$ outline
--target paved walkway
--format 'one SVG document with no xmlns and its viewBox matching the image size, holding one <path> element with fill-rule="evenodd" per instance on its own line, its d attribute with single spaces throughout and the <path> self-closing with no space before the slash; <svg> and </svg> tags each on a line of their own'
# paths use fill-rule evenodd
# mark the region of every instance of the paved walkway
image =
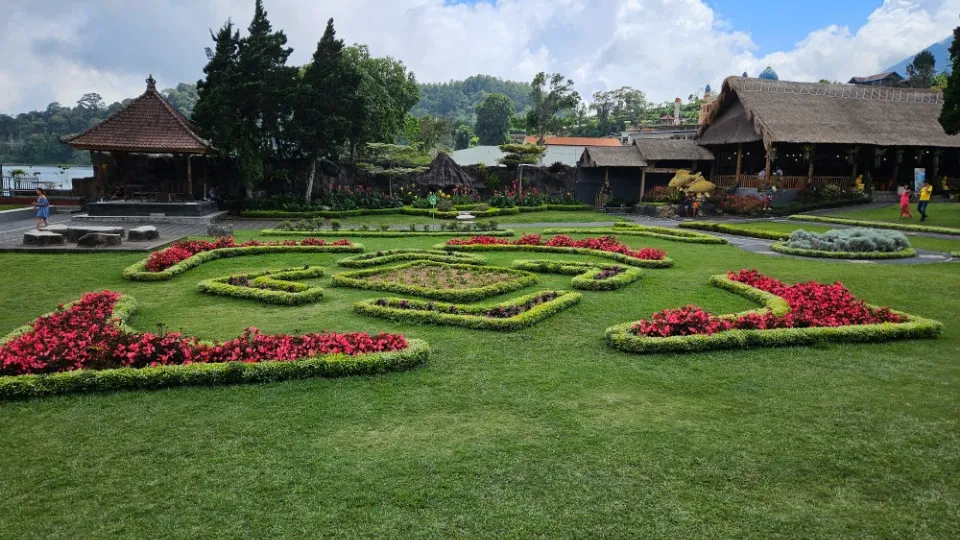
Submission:
<svg viewBox="0 0 960 540">
<path fill-rule="evenodd" d="M 0 224 L 0 251 L 45 252 L 49 253 L 76 252 L 95 252 L 108 251 L 112 252 L 151 251 L 158 247 L 180 239 L 186 236 L 206 235 L 206 225 L 161 224 L 156 225 L 161 237 L 158 241 L 138 242 L 124 241 L 122 245 L 113 247 L 83 248 L 69 243 L 62 246 L 36 247 L 23 245 L 23 233 L 36 228 L 35 219 L 28 219 L 9 222 Z M 72 216 L 68 214 L 54 214 L 49 220 L 50 224 L 61 224 L 70 225 Z M 119 226 L 115 223 L 98 223 L 86 221 L 73 224 L 88 226 L 92 225 Z M 140 225 L 134 224 L 123 225 L 128 229 Z"/>
</svg>

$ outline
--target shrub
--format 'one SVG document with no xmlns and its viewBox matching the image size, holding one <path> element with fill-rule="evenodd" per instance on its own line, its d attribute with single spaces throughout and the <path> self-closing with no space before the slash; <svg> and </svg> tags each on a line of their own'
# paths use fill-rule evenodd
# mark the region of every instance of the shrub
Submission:
<svg viewBox="0 0 960 540">
<path fill-rule="evenodd" d="M 621 243 L 614 236 L 605 236 L 597 238 L 587 238 L 579 240 L 575 240 L 568 236 L 560 234 L 545 242 L 536 234 L 528 234 L 512 242 L 502 238 L 495 238 L 487 236 L 476 236 L 469 239 L 452 239 L 446 242 L 448 246 L 483 245 L 493 245 L 538 246 L 555 247 L 578 248 L 622 254 L 636 259 L 649 260 L 662 260 L 666 258 L 666 252 L 653 248 L 645 248 L 638 250 L 634 250 Z"/>
<path fill-rule="evenodd" d="M 812 250 L 834 252 L 849 252 L 856 253 L 875 252 L 890 253 L 904 250 L 910 247 L 908 239 L 901 232 L 864 228 L 833 229 L 825 233 L 808 232 L 802 229 L 793 232 L 786 243 L 787 247 L 806 250 Z"/>
<path fill-rule="evenodd" d="M 543 231 L 547 234 L 601 234 L 650 237 L 678 242 L 704 244 L 727 244 L 726 240 L 718 237 L 670 227 L 641 226 L 636 224 L 618 223 L 612 228 L 553 228 Z"/>
<path fill-rule="evenodd" d="M 686 229 L 694 229 L 703 230 L 764 239 L 779 240 L 784 240 L 789 238 L 789 233 L 753 229 L 730 224 L 708 222 L 690 221 L 682 222 L 677 226 Z"/>
<path fill-rule="evenodd" d="M 645 191 L 643 198 L 645 201 L 658 202 L 676 203 L 680 201 L 681 195 L 680 191 L 666 186 L 657 186 Z"/>
<path fill-rule="evenodd" d="M 407 264 L 342 273 L 334 275 L 332 281 L 333 286 L 393 292 L 449 301 L 468 302 L 496 296 L 536 284 L 536 276 L 530 273 L 506 268 L 440 263 L 425 261 L 415 261 Z M 445 270 L 461 270 L 476 274 L 488 273 L 511 274 L 511 279 L 488 284 L 461 288 L 449 288 L 429 287 L 392 281 L 379 281 L 366 279 L 383 273 L 407 270 L 417 270 L 430 267 Z"/>
<path fill-rule="evenodd" d="M 448 212 L 453 210 L 453 202 L 449 199 L 440 199 L 437 201 L 436 210 L 443 212 Z"/>
<path fill-rule="evenodd" d="M 792 220 L 819 222 L 884 229 L 889 229 L 943 234 L 960 235 L 960 228 L 940 227 L 902 223 L 892 223 L 850 219 L 810 215 L 795 214 L 788 217 Z"/>
<path fill-rule="evenodd" d="M 301 268 L 294 268 L 275 271 L 265 271 L 235 275 L 205 280 L 198 283 L 197 288 L 200 292 L 216 295 L 257 300 L 264 303 L 287 305 L 298 305 L 318 301 L 323 298 L 324 290 L 320 287 L 299 283 L 293 280 L 310 279 L 322 276 L 325 271 L 322 267 L 305 265 Z"/>
<path fill-rule="evenodd" d="M 640 279 L 642 275 L 642 269 L 611 264 L 583 262 L 542 260 L 515 260 L 512 266 L 517 269 L 537 272 L 562 274 L 575 276 L 571 283 L 573 288 L 582 290 L 603 291 L 620 289 Z"/>
<path fill-rule="evenodd" d="M 626 251 L 643 255 L 649 258 L 640 258 L 617 251 L 603 250 L 599 248 L 604 245 L 598 238 L 586 239 L 592 242 L 577 241 L 563 235 L 558 235 L 548 243 L 539 245 L 527 244 L 522 245 L 509 242 L 505 239 L 488 236 L 475 237 L 463 243 L 449 243 L 435 245 L 433 249 L 444 249 L 460 251 L 532 251 L 589 255 L 608 259 L 635 267 L 666 268 L 673 266 L 673 261 L 666 257 L 662 250 L 652 250 L 648 248 L 634 252 L 625 246 Z M 571 244 L 577 242 L 584 242 L 580 248 L 561 244 Z"/>
<path fill-rule="evenodd" d="M 725 214 L 740 215 L 746 215 L 757 214 L 761 212 L 765 205 L 764 199 L 753 195 L 743 196 L 731 194 L 724 194 L 715 199 L 718 210 Z"/>
<path fill-rule="evenodd" d="M 487 261 L 483 257 L 471 254 L 439 250 L 411 249 L 396 249 L 367 253 L 342 259 L 337 262 L 339 266 L 355 268 L 365 268 L 397 262 L 418 260 L 458 264 L 484 265 Z"/>
</svg>

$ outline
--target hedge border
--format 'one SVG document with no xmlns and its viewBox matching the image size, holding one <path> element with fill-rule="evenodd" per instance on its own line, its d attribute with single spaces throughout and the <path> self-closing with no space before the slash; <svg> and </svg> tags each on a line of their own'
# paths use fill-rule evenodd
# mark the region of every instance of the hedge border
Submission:
<svg viewBox="0 0 960 540">
<path fill-rule="evenodd" d="M 502 244 L 486 244 L 456 245 L 438 244 L 433 246 L 434 249 L 442 249 L 456 251 L 526 251 L 560 253 L 584 255 L 589 255 L 612 260 L 631 266 L 643 268 L 671 268 L 675 262 L 669 257 L 659 260 L 639 259 L 618 253 L 584 248 L 577 248 L 553 246 L 541 246 Z"/>
<path fill-rule="evenodd" d="M 366 257 L 369 255 L 375 255 L 376 251 L 342 259 L 336 262 L 340 266 L 350 268 L 368 268 L 396 262 L 421 260 L 454 264 L 485 265 L 487 261 L 484 257 L 467 253 L 436 250 L 418 249 L 413 248 L 409 249 L 385 250 L 381 256 Z"/>
<path fill-rule="evenodd" d="M 789 215 L 789 219 L 793 220 L 813 222 L 820 222 L 853 226 L 867 227 L 889 229 L 952 235 L 960 235 L 960 229 L 955 228 L 893 223 L 843 218 L 839 218 L 799 214 Z"/>
<path fill-rule="evenodd" d="M 770 246 L 771 250 L 775 252 L 790 255 L 817 258 L 854 260 L 870 260 L 891 259 L 908 258 L 916 256 L 916 249 L 910 248 L 893 252 L 838 252 L 797 248 L 793 248 L 782 242 L 777 242 Z"/>
<path fill-rule="evenodd" d="M 407 294 L 440 300 L 468 302 L 500 295 L 534 285 L 537 281 L 536 276 L 531 273 L 508 268 L 444 263 L 420 260 L 404 264 L 354 271 L 333 275 L 332 285 L 336 286 Z M 517 277 L 513 280 L 484 286 L 462 289 L 439 289 L 394 283 L 370 281 L 362 278 L 369 276 L 391 271 L 419 266 L 431 266 L 470 270 L 470 271 L 510 273 Z"/>
<path fill-rule="evenodd" d="M 544 234 L 610 234 L 615 235 L 648 237 L 686 243 L 722 245 L 728 243 L 726 239 L 710 235 L 695 233 L 668 228 L 639 226 L 635 227 L 620 226 L 616 223 L 614 228 L 551 228 L 544 230 Z"/>
<path fill-rule="evenodd" d="M 324 267 L 318 266 L 309 266 L 305 268 L 292 268 L 277 270 L 265 270 L 257 272 L 236 274 L 201 281 L 197 284 L 197 288 L 200 292 L 213 295 L 256 300 L 263 303 L 285 305 L 300 305 L 321 300 L 324 295 L 324 288 L 298 283 L 297 280 L 316 278 L 324 275 Z M 253 280 L 254 284 L 278 285 L 292 283 L 302 286 L 297 292 L 231 285 L 227 282 L 230 278 L 238 275 Z"/>
<path fill-rule="evenodd" d="M 376 215 L 384 215 L 399 214 L 425 216 L 431 216 L 441 219 L 455 219 L 460 211 L 436 211 L 408 206 L 383 209 L 363 209 L 340 211 L 319 210 L 305 211 L 259 210 L 252 210 L 240 211 L 238 216 L 242 218 L 332 218 L 330 219 Z M 552 210 L 559 211 L 573 211 L 596 212 L 592 207 L 584 205 L 558 205 L 548 204 L 534 207 L 521 207 L 499 208 L 493 207 L 484 211 L 469 211 L 477 218 L 491 217 Z"/>
<path fill-rule="evenodd" d="M 678 226 L 685 229 L 696 229 L 729 234 L 771 240 L 788 240 L 791 234 L 773 231 L 750 229 L 722 223 L 708 222 L 681 222 Z"/>
<path fill-rule="evenodd" d="M 357 313 L 379 317 L 399 322 L 457 326 L 478 330 L 515 331 L 531 326 L 579 303 L 582 298 L 582 293 L 562 291 L 543 291 L 523 296 L 490 306 L 469 306 L 395 298 L 390 298 L 367 300 L 356 303 L 353 307 Z M 500 307 L 507 308 L 520 304 L 547 292 L 555 292 L 559 294 L 557 298 L 534 307 L 527 311 L 509 318 L 496 318 L 473 314 Z M 453 306 L 468 313 L 452 314 L 426 310 L 406 309 L 376 305 L 377 300 L 385 300 L 393 303 L 405 301 L 415 306 L 424 306 L 432 304 L 441 310 Z"/>
<path fill-rule="evenodd" d="M 415 231 L 391 230 L 387 231 L 373 230 L 341 230 L 337 231 L 329 230 L 295 231 L 289 231 L 278 229 L 261 229 L 260 234 L 264 236 L 331 237 L 362 237 L 385 238 L 394 238 L 460 236 L 474 236 L 480 234 L 497 237 L 512 237 L 516 235 L 516 231 L 509 229 L 486 231 Z"/>
<path fill-rule="evenodd" d="M 611 347 L 628 352 L 645 354 L 654 353 L 688 353 L 722 349 L 811 345 L 819 343 L 863 343 L 915 338 L 937 338 L 942 330 L 942 323 L 892 310 L 895 314 L 909 318 L 907 322 L 849 326 L 755 330 L 730 330 L 708 335 L 676 336 L 662 338 L 638 336 L 630 332 L 636 321 L 609 327 L 605 332 L 605 340 Z M 781 315 L 786 304 L 786 313 L 790 310 L 785 300 L 762 290 L 731 280 L 725 276 L 713 276 L 711 280 L 714 286 L 733 292 L 753 301 L 757 301 L 765 306 L 753 312 L 770 312 Z M 722 317 L 733 318 L 752 312 L 742 312 Z"/>
<path fill-rule="evenodd" d="M 304 211 L 260 210 L 252 210 L 240 211 L 238 215 L 243 218 L 282 218 L 286 217 L 293 218 L 336 218 L 355 217 L 373 215 L 383 215 L 398 214 L 400 209 L 398 206 L 393 208 L 375 209 L 364 209 L 337 211 L 326 210 Z"/>
<path fill-rule="evenodd" d="M 197 266 L 222 258 L 258 255 L 272 253 L 362 253 L 365 249 L 364 245 L 355 243 L 350 246 L 302 246 L 250 246 L 244 247 L 222 248 L 198 253 L 165 270 L 158 272 L 150 272 L 146 271 L 147 258 L 133 264 L 124 269 L 123 278 L 134 281 L 163 281 L 168 280 Z"/>
<path fill-rule="evenodd" d="M 571 284 L 574 289 L 594 291 L 607 291 L 621 289 L 640 279 L 644 272 L 639 268 L 609 264 L 571 261 L 537 260 L 515 260 L 512 264 L 512 268 L 535 272 L 569 275 L 574 275 Z M 616 276 L 602 280 L 596 280 L 595 276 L 601 272 L 617 266 L 619 266 L 625 270 Z"/>
<path fill-rule="evenodd" d="M 432 217 L 440 219 L 455 219 L 460 215 L 460 211 L 443 211 L 432 209 L 424 209 L 405 206 L 401 208 L 399 213 L 406 215 Z M 508 215 L 518 215 L 521 211 L 516 207 L 511 208 L 493 208 L 483 211 L 474 211 L 468 212 L 476 218 L 484 218 Z"/>
</svg>

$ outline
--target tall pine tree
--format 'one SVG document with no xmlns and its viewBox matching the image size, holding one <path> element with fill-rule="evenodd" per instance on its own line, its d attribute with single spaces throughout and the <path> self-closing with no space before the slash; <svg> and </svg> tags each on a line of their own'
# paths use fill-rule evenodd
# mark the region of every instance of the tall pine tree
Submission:
<svg viewBox="0 0 960 540">
<path fill-rule="evenodd" d="M 954 39 L 949 50 L 951 59 L 952 67 L 944 94 L 944 102 L 939 120 L 946 133 L 950 135 L 955 135 L 960 133 L 960 26 L 954 29 Z"/>
<path fill-rule="evenodd" d="M 209 140 L 224 157 L 236 155 L 236 143 L 234 136 L 238 122 L 236 111 L 237 96 L 235 94 L 237 72 L 239 33 L 234 30 L 233 23 L 228 20 L 216 34 L 210 33 L 216 45 L 214 52 L 203 70 L 207 78 L 197 81 L 198 100 L 194 108 L 192 118 L 203 136 Z"/>
</svg>

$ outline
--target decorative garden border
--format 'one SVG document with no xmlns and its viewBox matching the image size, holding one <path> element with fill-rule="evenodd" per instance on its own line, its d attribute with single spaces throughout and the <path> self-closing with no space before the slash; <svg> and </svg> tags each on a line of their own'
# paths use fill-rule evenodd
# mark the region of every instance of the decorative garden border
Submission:
<svg viewBox="0 0 960 540">
<path fill-rule="evenodd" d="M 889 259 L 908 258 L 916 256 L 917 252 L 912 248 L 891 252 L 840 252 L 806 249 L 790 247 L 786 243 L 780 242 L 775 242 L 770 247 L 772 251 L 789 255 L 818 258 L 858 260 L 866 260 Z"/>
<path fill-rule="evenodd" d="M 534 285 L 537 280 L 535 275 L 531 273 L 507 268 L 445 263 L 421 260 L 408 263 L 335 274 L 332 280 L 332 286 L 356 288 L 360 289 L 393 292 L 456 302 L 469 302 L 500 295 Z M 362 279 L 365 277 L 394 270 L 416 267 L 429 266 L 463 269 L 478 272 L 496 272 L 513 274 L 517 277 L 510 281 L 479 287 L 460 289 L 442 289 L 422 287 L 397 283 L 379 282 Z"/>
<path fill-rule="evenodd" d="M 549 291 L 541 291 L 492 306 L 468 306 L 395 298 L 387 298 L 361 301 L 354 305 L 354 309 L 361 314 L 374 316 L 402 322 L 457 326 L 481 330 L 514 331 L 531 326 L 579 303 L 583 294 L 569 291 L 555 291 L 559 297 L 538 305 L 518 315 L 506 318 L 496 318 L 481 315 L 488 310 L 498 308 L 509 308 L 520 305 Z M 402 302 L 415 307 L 435 306 L 435 310 L 400 308 L 392 306 Z M 454 314 L 441 312 L 452 307 L 461 312 Z M 385 301 L 388 305 L 376 305 Z"/>
<path fill-rule="evenodd" d="M 515 260 L 512 264 L 512 268 L 535 272 L 569 275 L 575 275 L 571 282 L 572 287 L 579 290 L 606 291 L 620 289 L 640 279 L 643 273 L 640 268 L 620 266 L 624 271 L 616 276 L 600 280 L 596 279 L 596 275 L 619 265 L 585 262 L 545 260 Z"/>
<path fill-rule="evenodd" d="M 552 246 L 488 244 L 456 245 L 438 244 L 432 247 L 439 250 L 466 251 L 523 251 L 559 253 L 587 255 L 604 258 L 635 267 L 646 268 L 668 268 L 674 266 L 674 261 L 670 258 L 656 260 L 635 258 L 618 253 L 584 248 L 579 248 Z"/>
<path fill-rule="evenodd" d="M 685 229 L 693 229 L 709 231 L 770 240 L 786 240 L 790 238 L 790 233 L 757 229 L 752 229 L 729 224 L 710 222 L 697 222 L 681 222 L 678 226 Z"/>
<path fill-rule="evenodd" d="M 760 330 L 730 330 L 707 335 L 697 335 L 662 337 L 638 336 L 631 331 L 635 321 L 610 327 L 605 332 L 606 341 L 610 346 L 624 351 L 636 353 L 688 353 L 719 349 L 762 347 L 776 347 L 849 342 L 853 343 L 876 342 L 900 339 L 923 338 L 936 338 L 942 332 L 942 323 L 892 310 L 896 314 L 909 318 L 908 322 L 830 327 L 791 328 Z M 711 283 L 715 286 L 732 292 L 762 305 L 760 309 L 723 316 L 727 318 L 734 318 L 751 313 L 771 312 L 776 315 L 783 315 L 789 312 L 789 305 L 784 299 L 746 284 L 734 281 L 725 276 L 719 275 L 711 277 Z"/>
<path fill-rule="evenodd" d="M 606 234 L 626 236 L 638 236 L 655 238 L 685 243 L 708 244 L 727 244 L 727 240 L 719 237 L 682 230 L 675 228 L 647 226 L 628 224 L 616 223 L 613 228 L 550 228 L 545 230 L 543 234 Z"/>
<path fill-rule="evenodd" d="M 905 223 L 893 223 L 874 221 L 811 215 L 797 214 L 789 215 L 789 219 L 801 221 L 820 222 L 845 225 L 910 231 L 954 235 L 960 235 L 960 229 L 956 228 L 921 225 L 917 225 Z"/>
<path fill-rule="evenodd" d="M 143 390 L 182 386 L 202 386 L 274 382 L 283 380 L 377 374 L 414 368 L 428 360 L 431 350 L 426 341 L 407 338 L 407 346 L 404 350 L 354 355 L 332 354 L 291 361 L 238 362 L 159 366 L 142 368 L 121 368 L 101 370 L 81 370 L 39 375 L 0 376 L 0 400 L 30 398 L 70 393 L 101 392 L 120 390 Z M 113 307 L 114 322 L 125 332 L 133 331 L 126 323 L 137 307 L 133 298 L 123 294 Z M 32 329 L 32 325 L 23 325 L 0 339 L 0 346 Z"/>
<path fill-rule="evenodd" d="M 517 234 L 514 230 L 506 229 L 487 231 L 444 231 L 374 230 L 324 230 L 292 231 L 277 229 L 262 229 L 259 234 L 266 236 L 325 237 L 360 237 L 383 238 L 406 238 L 429 237 L 472 236 L 479 234 L 498 237 L 512 237 Z"/>
<path fill-rule="evenodd" d="M 456 264 L 483 265 L 487 263 L 484 257 L 466 253 L 438 250 L 416 249 L 394 249 L 367 253 L 342 259 L 336 262 L 340 266 L 354 268 L 366 268 L 399 262 L 420 260 Z"/>
<path fill-rule="evenodd" d="M 168 280 L 199 265 L 222 258 L 278 253 L 361 253 L 366 248 L 361 244 L 353 244 L 349 246 L 336 246 L 332 245 L 320 246 L 285 246 L 281 245 L 271 246 L 255 246 L 224 248 L 201 252 L 194 255 L 165 270 L 158 272 L 152 272 L 146 271 L 147 258 L 125 268 L 122 275 L 126 279 L 136 281 L 159 281 Z"/>
<path fill-rule="evenodd" d="M 340 211 L 323 210 L 309 211 L 253 210 L 239 212 L 240 217 L 249 218 L 313 218 L 317 217 L 334 219 L 339 218 L 380 215 L 403 214 L 407 215 L 430 216 L 440 219 L 455 219 L 460 211 L 464 211 L 473 205 L 465 205 L 461 207 L 456 206 L 454 211 L 433 211 L 429 209 L 415 208 L 410 206 L 382 209 L 363 209 Z M 597 212 L 594 208 L 584 205 L 568 205 L 546 204 L 541 206 L 501 208 L 492 207 L 484 211 L 476 211 L 470 210 L 473 215 L 478 218 L 547 211 L 564 211 Z"/>
<path fill-rule="evenodd" d="M 201 281 L 197 285 L 197 289 L 201 292 L 214 295 L 256 300 L 265 303 L 287 305 L 297 305 L 319 301 L 324 296 L 324 291 L 321 287 L 295 282 L 298 280 L 315 278 L 323 276 L 325 268 L 318 266 L 308 266 L 300 268 L 292 268 L 273 271 L 269 270 L 225 276 Z M 250 279 L 253 285 L 263 284 L 269 288 L 263 289 L 256 287 L 233 285 L 228 283 L 229 278 L 240 276 Z M 294 287 L 296 291 L 277 290 L 278 287 Z"/>
</svg>

